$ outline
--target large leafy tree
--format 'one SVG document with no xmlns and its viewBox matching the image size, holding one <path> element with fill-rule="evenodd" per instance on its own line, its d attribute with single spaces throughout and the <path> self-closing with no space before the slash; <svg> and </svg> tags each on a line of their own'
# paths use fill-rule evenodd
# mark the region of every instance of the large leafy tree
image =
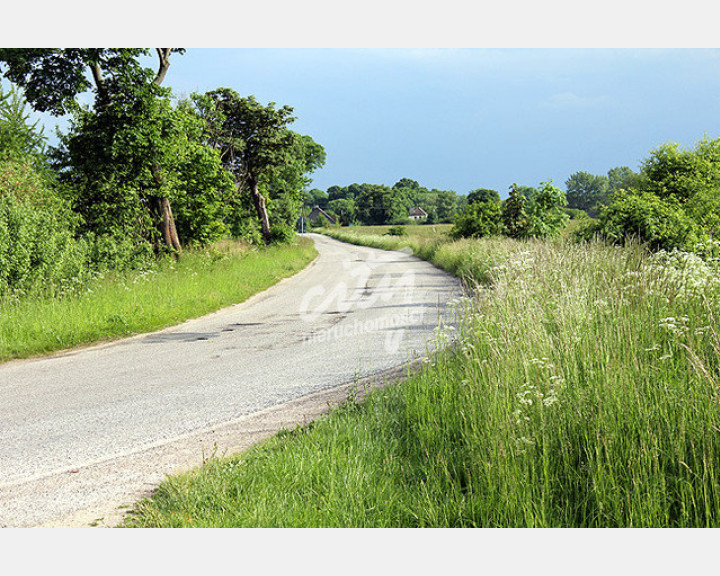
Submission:
<svg viewBox="0 0 720 576">
<path fill-rule="evenodd" d="M 232 89 L 220 88 L 195 97 L 197 105 L 207 124 L 207 142 L 219 152 L 223 165 L 233 174 L 238 191 L 248 193 L 254 206 L 264 240 L 269 243 L 273 238 L 268 211 L 268 197 L 261 187 L 261 183 L 269 181 L 290 160 L 297 145 L 297 135 L 286 127 L 295 120 L 292 107 L 286 106 L 276 108 L 272 102 L 265 106 L 258 102 L 254 96 L 242 97 Z"/>
<path fill-rule="evenodd" d="M 40 48 L 36 49 L 0 49 L 0 62 L 3 66 L 5 76 L 24 89 L 26 98 L 36 110 L 59 116 L 76 111 L 80 106 L 79 97 L 90 90 L 94 92 L 97 106 L 102 106 L 111 100 L 123 86 L 133 85 L 136 89 L 148 88 L 147 84 L 161 86 L 170 65 L 170 57 L 173 52 L 184 52 L 184 49 L 155 48 L 159 64 L 155 71 L 141 66 L 139 57 L 149 55 L 150 49 L 106 48 Z"/>
<path fill-rule="evenodd" d="M 500 205 L 501 199 L 499 194 L 497 191 L 490 189 L 485 189 L 481 188 L 472 191 L 468 193 L 467 200 L 468 204 L 471 204 L 479 202 L 494 202 Z"/>
<path fill-rule="evenodd" d="M 75 117 L 73 131 L 64 141 L 65 149 L 59 153 L 67 173 L 73 173 L 74 182 L 83 181 L 86 187 L 79 200 L 80 205 L 89 206 L 103 200 L 108 215 L 126 207 L 142 214 L 148 206 L 154 223 L 165 244 L 177 254 L 181 248 L 170 204 L 166 158 L 169 151 L 171 131 L 161 100 L 169 93 L 160 87 L 169 68 L 171 54 L 183 49 L 155 48 L 158 64 L 155 70 L 142 66 L 138 58 L 151 54 L 149 49 L 101 48 L 44 48 L 39 49 L 0 49 L 0 63 L 5 76 L 23 88 L 27 99 L 35 109 L 58 116 L 70 113 Z M 110 222 L 105 218 L 97 219 L 97 210 L 93 209 L 87 213 L 92 223 L 106 229 Z M 80 103 L 88 92 L 95 98 L 92 111 Z M 108 192 L 120 184 L 127 193 L 118 195 Z M 102 172 L 93 180 L 92 174 L 102 167 Z"/>
<path fill-rule="evenodd" d="M 589 216 L 596 216 L 603 205 L 607 204 L 610 188 L 608 176 L 596 175 L 582 171 L 578 171 L 571 175 L 566 182 L 566 190 L 567 206 L 570 208 L 584 210 Z"/>
<path fill-rule="evenodd" d="M 267 176 L 261 183 L 260 188 L 263 194 L 268 200 L 268 214 L 272 222 L 271 226 L 272 234 L 275 239 L 281 240 L 294 234 L 295 225 L 300 214 L 300 210 L 306 195 L 306 188 L 311 182 L 309 174 L 324 165 L 326 155 L 323 147 L 317 143 L 309 136 L 291 132 L 292 138 L 292 144 L 287 149 L 284 161 L 268 172 Z"/>
</svg>

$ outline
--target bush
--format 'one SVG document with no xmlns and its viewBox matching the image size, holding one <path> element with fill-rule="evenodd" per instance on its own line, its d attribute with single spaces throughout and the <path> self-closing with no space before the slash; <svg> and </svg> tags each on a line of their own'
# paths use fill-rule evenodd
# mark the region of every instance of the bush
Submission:
<svg viewBox="0 0 720 576">
<path fill-rule="evenodd" d="M 564 207 L 563 212 L 568 215 L 571 220 L 587 220 L 589 217 L 588 213 L 581 209 L 579 209 Z"/>
<path fill-rule="evenodd" d="M 499 203 L 492 201 L 477 201 L 467 205 L 463 211 L 456 216 L 453 227 L 450 233 L 451 237 L 455 239 L 464 238 L 476 238 L 494 235 L 502 233 L 504 228 L 502 221 L 502 211 Z"/>
<path fill-rule="evenodd" d="M 533 191 L 526 206 L 528 218 L 528 225 L 525 235 L 540 238 L 558 235 L 567 223 L 568 217 L 564 212 L 562 208 L 566 203 L 565 193 L 549 181 L 541 183 L 541 187 Z"/>
<path fill-rule="evenodd" d="M 407 231 L 404 226 L 400 225 L 394 225 L 396 226 L 391 226 L 386 234 L 386 235 L 395 236 L 406 236 L 408 235 Z"/>
<path fill-rule="evenodd" d="M 294 238 L 296 233 L 294 227 L 284 224 L 278 223 L 271 225 L 271 243 L 276 244 L 280 244 L 290 242 Z"/>
<path fill-rule="evenodd" d="M 28 161 L 20 162 L 0 162 L 0 295 L 13 291 L 25 291 L 43 289 L 54 293 L 70 281 L 81 281 L 88 273 L 89 247 L 87 241 L 75 239 L 71 214 L 65 203 L 48 188 Z"/>
<path fill-rule="evenodd" d="M 614 243 L 623 243 L 628 238 L 635 238 L 642 242 L 647 243 L 652 250 L 671 250 L 675 249 L 692 251 L 700 243 L 708 239 L 702 228 L 687 215 L 677 200 L 673 198 L 662 199 L 650 192 L 631 190 L 622 190 L 614 195 L 612 204 L 602 210 L 596 223 L 591 224 L 578 231 L 575 235 L 580 239 L 589 239 L 596 235 Z"/>
</svg>

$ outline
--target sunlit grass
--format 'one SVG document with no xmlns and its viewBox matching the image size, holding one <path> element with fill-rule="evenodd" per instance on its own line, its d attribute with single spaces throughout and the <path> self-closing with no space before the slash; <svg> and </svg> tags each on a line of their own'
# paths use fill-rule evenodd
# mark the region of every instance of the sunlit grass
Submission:
<svg viewBox="0 0 720 576">
<path fill-rule="evenodd" d="M 91 343 L 155 330 L 185 321 L 241 301 L 305 267 L 317 254 L 310 240 L 301 239 L 294 244 L 255 249 L 239 242 L 224 242 L 209 250 L 188 250 L 179 262 L 167 259 L 144 271 L 104 275 L 58 298 L 23 296 L 0 301 L 0 361 L 31 356 Z"/>
<path fill-rule="evenodd" d="M 310 426 L 284 433 L 238 457 L 214 460 L 194 472 L 167 480 L 152 499 L 139 506 L 127 524 L 141 526 L 594 526 L 720 526 L 720 343 L 717 319 L 720 312 L 720 280 L 717 269 L 688 254 L 650 256 L 640 247 L 617 248 L 594 244 L 486 239 L 443 245 L 436 252 L 436 258 L 464 260 L 469 269 L 482 271 L 487 280 L 467 302 L 457 346 L 434 357 L 421 372 L 390 388 L 371 393 L 363 404 L 350 403 Z"/>
</svg>

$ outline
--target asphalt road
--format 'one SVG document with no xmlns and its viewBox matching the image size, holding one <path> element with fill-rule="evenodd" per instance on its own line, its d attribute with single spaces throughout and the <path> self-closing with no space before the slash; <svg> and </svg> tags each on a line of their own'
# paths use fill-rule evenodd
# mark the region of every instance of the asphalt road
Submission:
<svg viewBox="0 0 720 576">
<path fill-rule="evenodd" d="M 406 364 L 434 348 L 434 331 L 440 324 L 453 324 L 453 301 L 461 295 L 459 281 L 422 260 L 400 252 L 389 252 L 344 244 L 320 235 L 310 235 L 320 255 L 308 268 L 245 302 L 167 330 L 40 359 L 15 361 L 0 365 L 0 526 L 67 526 L 108 523 L 120 504 L 128 505 L 160 483 L 166 474 L 196 464 L 214 452 L 242 447 L 320 412 L 337 390 L 348 390 L 348 383 Z"/>
</svg>

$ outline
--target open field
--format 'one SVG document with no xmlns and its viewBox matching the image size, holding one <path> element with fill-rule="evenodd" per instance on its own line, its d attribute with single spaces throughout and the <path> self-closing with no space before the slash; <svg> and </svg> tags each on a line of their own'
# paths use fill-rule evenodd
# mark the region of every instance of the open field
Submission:
<svg viewBox="0 0 720 576">
<path fill-rule="evenodd" d="M 440 224 L 432 225 L 416 224 L 414 225 L 406 225 L 402 226 L 409 237 L 425 239 L 436 238 L 446 236 L 452 228 L 452 224 Z M 341 231 L 346 234 L 385 236 L 393 226 L 387 225 L 382 226 L 362 226 L 334 227 L 329 230 Z"/>
<path fill-rule="evenodd" d="M 311 240 L 301 239 L 296 244 L 267 247 L 257 251 L 240 242 L 224 241 L 209 250 L 186 251 L 179 263 L 167 258 L 147 270 L 101 276 L 59 298 L 41 297 L 8 298 L 0 303 L 0 361 L 32 356 L 92 343 L 155 330 L 206 314 L 232 304 L 240 302 L 305 267 L 317 255 Z"/>
<path fill-rule="evenodd" d="M 310 426 L 286 432 L 238 457 L 213 460 L 195 472 L 169 479 L 151 499 L 137 508 L 127 526 L 540 526 L 579 527 L 720 526 L 720 342 L 717 319 L 720 312 L 720 279 L 717 269 L 690 255 L 650 255 L 637 245 L 624 248 L 554 242 L 485 239 L 444 245 L 434 251 L 434 260 L 449 261 L 448 253 L 480 282 L 474 297 L 468 300 L 457 346 L 432 358 L 421 372 L 388 389 L 371 393 L 362 405 L 352 402 Z"/>
</svg>

